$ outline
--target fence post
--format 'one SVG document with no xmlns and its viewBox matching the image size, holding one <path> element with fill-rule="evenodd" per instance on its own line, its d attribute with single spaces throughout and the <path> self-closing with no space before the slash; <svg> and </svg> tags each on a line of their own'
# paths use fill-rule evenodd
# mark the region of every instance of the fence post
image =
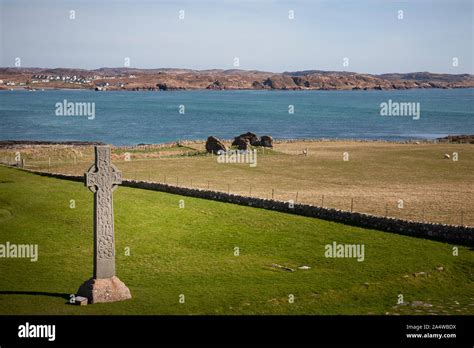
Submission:
<svg viewBox="0 0 474 348">
<path fill-rule="evenodd" d="M 228 184 L 228 192 L 226 193 L 230 194 L 230 184 Z"/>
<path fill-rule="evenodd" d="M 321 207 L 324 207 L 324 195 L 322 195 Z"/>
<path fill-rule="evenodd" d="M 353 203 L 354 199 L 352 197 L 351 199 L 351 214 L 353 211 Z"/>
<path fill-rule="evenodd" d="M 296 196 L 295 203 L 299 202 L 298 201 L 298 190 L 296 193 Z"/>
<path fill-rule="evenodd" d="M 461 212 L 461 226 L 463 226 L 464 225 L 463 220 L 463 214 L 464 216 L 463 211 L 462 209 Z"/>
<path fill-rule="evenodd" d="M 272 201 L 274 198 L 274 190 L 272 187 Z"/>
<path fill-rule="evenodd" d="M 389 216 L 388 215 L 388 203 L 386 203 L 385 217 Z"/>
</svg>

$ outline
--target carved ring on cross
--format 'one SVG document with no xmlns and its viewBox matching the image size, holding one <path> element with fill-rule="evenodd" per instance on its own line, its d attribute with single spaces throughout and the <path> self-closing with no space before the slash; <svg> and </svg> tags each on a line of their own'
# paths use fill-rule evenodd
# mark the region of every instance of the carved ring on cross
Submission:
<svg viewBox="0 0 474 348">
<path fill-rule="evenodd" d="M 98 184 L 93 178 L 94 174 L 98 174 L 98 170 L 96 164 L 92 164 L 86 173 L 86 185 L 92 193 L 96 193 Z M 115 191 L 118 187 L 118 186 L 122 181 L 122 172 L 113 164 L 109 163 L 110 171 L 110 177 L 112 178 L 111 183 L 111 192 Z"/>
</svg>

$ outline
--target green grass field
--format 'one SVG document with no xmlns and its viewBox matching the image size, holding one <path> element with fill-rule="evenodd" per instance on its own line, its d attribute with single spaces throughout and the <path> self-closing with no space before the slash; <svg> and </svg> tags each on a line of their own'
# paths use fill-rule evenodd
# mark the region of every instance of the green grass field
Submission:
<svg viewBox="0 0 474 348">
<path fill-rule="evenodd" d="M 92 273 L 92 214 L 93 194 L 81 184 L 38 176 L 10 168 L 0 167 L 0 243 L 39 244 L 39 258 L 36 263 L 26 259 L 0 258 L 0 314 L 386 314 L 474 314 L 474 252 L 465 247 L 458 247 L 459 256 L 453 256 L 453 245 L 343 225 L 325 221 L 253 208 L 150 191 L 121 187 L 114 194 L 117 266 L 118 276 L 130 288 L 133 299 L 125 302 L 91 305 L 84 307 L 67 305 L 68 298 Z M 365 244 L 365 260 L 359 263 L 356 259 L 324 258 L 325 245 L 333 242 Z M 272 267 L 273 263 L 296 269 L 292 272 Z M 397 306 L 398 294 L 403 294 L 405 304 Z M 185 303 L 179 303 L 179 294 L 185 294 Z M 240 248 L 240 256 L 234 256 L 234 247 Z M 311 266 L 309 270 L 297 269 L 302 265 Z M 185 203 L 185 208 L 178 208 L 181 198 Z M 75 200 L 75 209 L 70 208 L 70 200 Z M 294 303 L 289 303 L 289 294 L 294 295 Z M 130 248 L 130 256 L 125 255 L 125 248 Z M 426 273 L 414 277 L 417 272 Z"/>
</svg>

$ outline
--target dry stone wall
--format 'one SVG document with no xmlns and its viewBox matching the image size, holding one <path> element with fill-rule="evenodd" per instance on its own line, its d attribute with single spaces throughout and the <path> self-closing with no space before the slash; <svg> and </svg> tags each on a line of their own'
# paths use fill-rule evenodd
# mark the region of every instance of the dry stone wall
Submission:
<svg viewBox="0 0 474 348">
<path fill-rule="evenodd" d="M 153 182 L 130 180 L 123 180 L 122 186 L 159 191 L 174 194 L 218 201 L 254 207 L 327 220 L 354 226 L 368 228 L 376 230 L 429 239 L 450 243 L 474 247 L 474 228 L 472 227 L 410 221 L 387 217 L 377 216 L 366 214 L 319 207 L 306 204 L 285 202 L 281 201 L 231 194 L 208 190 L 182 187 Z M 84 177 L 64 174 L 41 172 L 26 170 L 40 175 L 73 181 L 84 182 Z"/>
</svg>

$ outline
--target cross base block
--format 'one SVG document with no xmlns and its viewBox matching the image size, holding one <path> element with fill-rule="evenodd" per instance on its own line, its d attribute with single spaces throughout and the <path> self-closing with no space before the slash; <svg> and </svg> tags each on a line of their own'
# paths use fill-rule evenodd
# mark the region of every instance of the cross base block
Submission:
<svg viewBox="0 0 474 348">
<path fill-rule="evenodd" d="M 114 276 L 110 278 L 98 279 L 92 278 L 83 283 L 79 288 L 77 295 L 85 297 L 88 299 L 90 304 L 97 303 L 114 302 L 127 300 L 132 298 L 130 291 L 126 285 L 118 278 L 118 277 Z"/>
</svg>

